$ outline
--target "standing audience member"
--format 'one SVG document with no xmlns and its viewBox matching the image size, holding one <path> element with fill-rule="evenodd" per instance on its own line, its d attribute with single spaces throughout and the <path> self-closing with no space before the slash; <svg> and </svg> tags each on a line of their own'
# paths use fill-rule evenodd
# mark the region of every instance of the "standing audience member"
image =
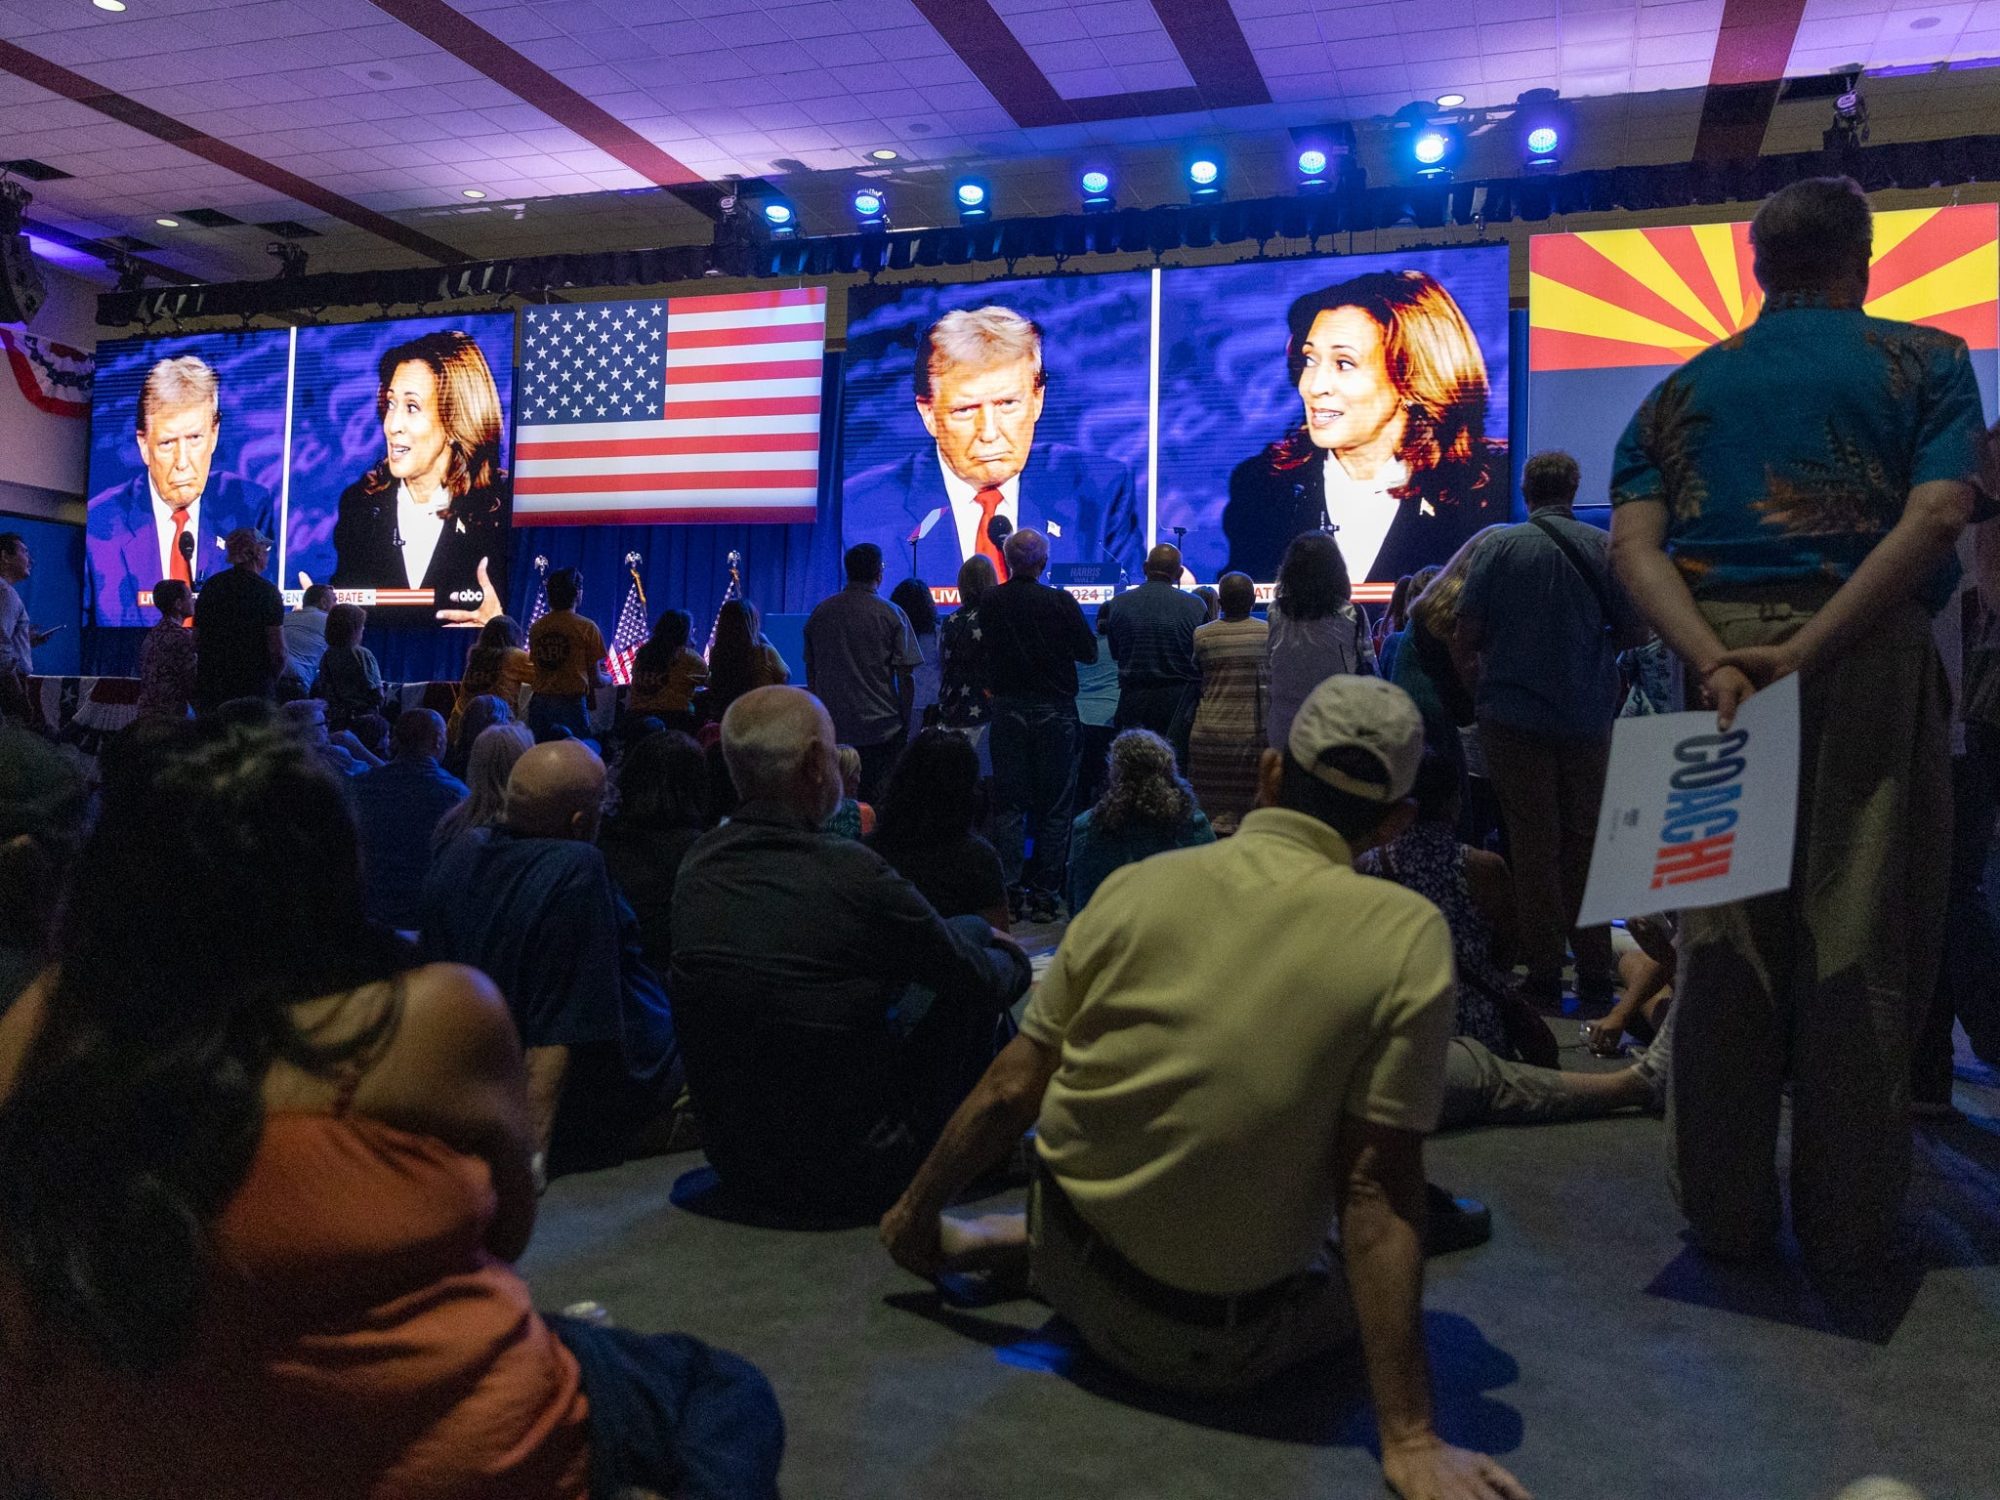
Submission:
<svg viewBox="0 0 2000 1500">
<path fill-rule="evenodd" d="M 1096 630 L 1109 639 L 1118 668 L 1119 700 L 1115 723 L 1118 729 L 1144 728 L 1153 731 L 1185 753 L 1187 729 L 1200 683 L 1194 652 L 1195 631 L 1206 622 L 1206 605 L 1179 587 L 1183 561 L 1178 547 L 1162 543 L 1149 551 L 1144 567 L 1144 583 L 1103 603 L 1097 613 Z"/>
<path fill-rule="evenodd" d="M 1985 438 L 1979 394 L 1963 339 L 1940 331 L 1866 316 L 1873 220 L 1863 191 L 1849 179 L 1805 179 L 1778 192 L 1759 210 L 1750 234 L 1765 305 L 1749 330 L 1693 358 L 1646 398 L 1621 442 L 1613 476 L 1613 561 L 1640 608 L 1719 708 L 1714 758 L 1728 757 L 1737 710 L 1752 693 L 1798 674 L 1802 741 L 1796 865 L 1788 891 L 1681 914 L 1670 1138 L 1678 1199 L 1701 1247 L 1723 1258 L 1770 1255 L 1782 1216 L 1775 1161 L 1782 1097 L 1791 1084 L 1791 1219 L 1810 1268 L 1843 1277 L 1877 1275 L 1897 1252 L 1897 1220 L 1909 1177 L 1910 1032 L 1934 986 L 1948 878 L 1949 773 L 1945 710 L 1929 619 L 1955 581 L 1954 545 L 1982 497 Z"/>
<path fill-rule="evenodd" d="M 935 718 L 941 690 L 941 649 L 938 612 L 928 585 L 920 578 L 908 577 L 898 583 L 890 593 L 890 602 L 902 610 L 909 621 L 922 659 L 913 671 L 914 695 L 909 724 L 909 735 L 912 739 Z"/>
<path fill-rule="evenodd" d="M 213 1500 L 288 1495 L 475 1495 L 496 1500 L 573 1500 L 630 1486 L 673 1491 L 690 1471 L 728 1476 L 703 1493 L 775 1498 L 782 1429 L 767 1383 L 743 1362 L 681 1338 L 655 1339 L 539 1315 L 512 1263 L 527 1247 L 535 1219 L 528 1104 L 518 1043 L 495 985 L 469 968 L 414 964 L 409 949 L 366 922 L 357 836 L 340 786 L 277 726 L 213 721 L 161 732 L 105 784 L 102 815 L 77 864 L 54 964 L 0 1024 L 0 1186 L 7 1337 L 0 1345 L 0 1452 L 31 1494 Z M 189 912 L 200 912 L 202 942 L 187 941 Z M 300 870 L 314 873 L 312 899 L 300 900 Z"/>
<path fill-rule="evenodd" d="M 1340 674 L 1317 686 L 1295 718 L 1287 746 L 1266 752 L 1259 807 L 1228 842 L 1163 855 L 1115 875 L 1072 925 L 1027 1009 L 1021 1033 L 993 1063 L 880 1228 L 896 1262 L 926 1277 L 965 1259 L 1027 1253 L 1038 1291 L 1107 1363 L 1150 1385 L 1204 1396 L 1249 1391 L 1307 1358 L 1359 1341 L 1374 1399 L 1385 1479 L 1403 1496 L 1526 1500 L 1526 1492 L 1492 1459 L 1448 1446 L 1433 1429 L 1420 1297 L 1427 1214 L 1422 1138 L 1438 1122 L 1453 992 L 1450 938 L 1436 909 L 1410 892 L 1354 873 L 1353 855 L 1402 830 L 1422 745 L 1421 721 L 1406 696 L 1386 683 Z M 1038 1170 L 1025 1218 L 959 1225 L 940 1212 L 1036 1125 Z"/>
<path fill-rule="evenodd" d="M 71 761 L 49 743 L 18 725 L 0 724 L 0 1017 L 49 961 L 58 907 L 70 867 L 83 834 L 88 799 L 82 778 Z"/>
<path fill-rule="evenodd" d="M 577 613 L 582 591 L 580 575 L 574 567 L 553 570 L 546 579 L 549 609 L 529 630 L 533 696 L 529 704 L 527 721 L 538 742 L 554 739 L 564 732 L 575 739 L 588 739 L 597 692 L 608 684 L 602 667 L 607 650 L 597 624 Z"/>
<path fill-rule="evenodd" d="M 365 718 L 380 715 L 388 698 L 376 657 L 363 644 L 368 614 L 361 605 L 338 604 L 329 612 L 325 639 L 326 645 L 311 692 L 326 703 L 329 726 L 335 731 L 352 728 Z"/>
<path fill-rule="evenodd" d="M 1221 617 L 1197 630 L 1193 647 L 1201 677 L 1201 695 L 1189 736 L 1188 775 L 1217 835 L 1227 836 L 1255 804 L 1258 763 L 1266 743 L 1265 708 L 1269 695 L 1268 624 L 1254 617 L 1255 585 L 1247 574 L 1226 573 L 1217 585 Z"/>
<path fill-rule="evenodd" d="M 151 594 L 161 618 L 142 638 L 139 659 L 140 686 L 136 711 L 137 718 L 181 720 L 190 716 L 198 673 L 196 644 L 187 624 L 193 609 L 192 591 L 184 581 L 173 579 L 158 581 Z"/>
<path fill-rule="evenodd" d="M 609 871 L 638 919 L 640 940 L 646 961 L 656 975 L 667 976 L 672 958 L 671 924 L 672 899 L 681 866 L 695 843 L 712 825 L 707 812 L 709 797 L 706 760 L 697 742 L 682 732 L 671 730 L 647 735 L 625 754 L 618 775 L 619 802 L 617 814 L 606 823 L 597 842 Z"/>
<path fill-rule="evenodd" d="M 531 1123 L 539 1161 L 551 1175 L 569 1167 L 615 1162 L 638 1131 L 673 1107 L 680 1089 L 677 1044 L 665 995 L 641 956 L 636 918 L 616 888 L 594 843 L 601 821 L 606 780 L 603 763 L 587 744 L 571 740 L 538 744 L 520 757 L 510 775 L 502 822 L 465 833 L 439 852 L 423 889 L 421 926 L 426 954 L 482 969 L 504 993 L 526 1052 Z"/>
<path fill-rule="evenodd" d="M 1073 596 L 1039 581 L 1047 563 L 1047 543 L 1037 531 L 1021 529 L 1007 539 L 1005 550 L 1010 579 L 985 592 L 980 601 L 980 626 L 994 699 L 993 760 L 999 851 L 1014 913 L 1040 923 L 1056 919 L 1065 879 L 1078 757 L 1077 664 L 1095 661 L 1098 643 Z M 1023 846 L 1032 841 L 1032 858 Z"/>
<path fill-rule="evenodd" d="M 1340 674 L 1373 675 L 1376 666 L 1367 627 L 1351 601 L 1351 582 L 1341 551 L 1331 533 L 1316 531 L 1299 534 L 1288 544 L 1280 567 L 1275 598 L 1269 610 L 1269 696 L 1266 743 L 1275 748 L 1286 744 L 1293 717 L 1314 688 L 1329 676 Z"/>
<path fill-rule="evenodd" d="M 0 720 L 13 719 L 25 723 L 31 719 L 27 682 L 33 674 L 33 649 L 53 635 L 53 630 L 35 631 L 17 587 L 31 575 L 33 557 L 24 538 L 17 532 L 0 532 Z"/>
<path fill-rule="evenodd" d="M 296 680 L 301 689 L 309 690 L 317 675 L 320 660 L 326 648 L 326 625 L 334 600 L 333 590 L 327 584 L 312 584 L 304 590 L 299 608 L 286 614 L 281 627 L 287 662 L 284 675 Z M 157 605 L 159 592 L 155 589 L 155 601 Z"/>
<path fill-rule="evenodd" d="M 468 703 L 486 695 L 499 696 L 513 716 L 522 714 L 524 692 L 533 679 L 533 665 L 525 648 L 528 637 L 516 621 L 503 613 L 486 621 L 468 652 L 448 726 L 451 748 L 456 754 L 472 737 L 462 732 L 462 720 Z"/>
<path fill-rule="evenodd" d="M 759 687 L 783 685 L 789 681 L 789 668 L 781 656 L 762 634 L 757 606 L 746 600 L 734 599 L 725 601 L 718 609 L 708 661 L 709 683 L 701 698 L 701 717 L 707 723 L 719 723 L 736 699 Z"/>
<path fill-rule="evenodd" d="M 506 788 L 516 761 L 534 744 L 532 733 L 521 723 L 504 723 L 482 730 L 472 742 L 464 778 L 469 794 L 439 819 L 431 839 L 433 853 L 444 848 L 461 834 L 496 822 L 504 812 Z"/>
<path fill-rule="evenodd" d="M 861 1216 L 877 1213 L 899 1194 L 947 1119 L 1012 1030 L 1006 1009 L 1029 987 L 1026 955 L 977 916 L 944 921 L 877 853 L 822 829 L 839 793 L 833 726 L 817 699 L 795 689 L 769 687 L 738 700 L 723 723 L 722 748 L 743 802 L 729 822 L 699 840 L 681 868 L 672 906 L 672 991 L 705 1149 L 728 1197 L 779 1214 Z"/>
<path fill-rule="evenodd" d="M 1003 932 L 1010 926 L 1006 889 L 997 851 L 977 830 L 983 821 L 979 758 L 969 741 L 957 731 L 934 728 L 919 733 L 892 775 L 869 845 L 915 888 L 942 918 L 976 915 Z"/>
<path fill-rule="evenodd" d="M 1070 856 L 1068 898 L 1072 915 L 1081 912 L 1103 881 L 1118 869 L 1167 850 L 1216 842 L 1216 836 L 1187 782 L 1180 777 L 1171 745 L 1149 730 L 1123 730 L 1110 746 L 1108 787 L 1098 802 L 1075 819 Z"/>
<path fill-rule="evenodd" d="M 435 830 L 444 815 L 467 798 L 468 787 L 441 767 L 445 736 L 444 718 L 429 709 L 409 709 L 399 716 L 392 729 L 392 759 L 354 779 L 352 786 L 363 859 L 368 920 L 392 929 L 413 932 L 419 924 L 423 884 L 430 865 Z"/>
<path fill-rule="evenodd" d="M 1077 780 L 1071 806 L 1088 805 L 1101 795 L 1106 778 L 1109 747 L 1118 732 L 1116 724 L 1120 695 L 1117 665 L 1109 638 L 1099 635 L 1094 662 L 1079 665 L 1076 704 L 1079 745 Z"/>
<path fill-rule="evenodd" d="M 1554 1006 L 1562 997 L 1565 948 L 1575 949 L 1577 996 L 1588 1007 L 1609 1004 L 1616 975 L 1608 926 L 1571 930 L 1583 898 L 1609 759 L 1611 728 L 1622 699 L 1618 652 L 1644 642 L 1647 632 L 1610 570 L 1608 534 L 1575 518 L 1572 506 L 1581 476 L 1576 460 L 1552 450 L 1529 458 L 1521 484 L 1530 520 L 1501 529 L 1472 558 L 1458 602 L 1457 641 L 1460 657 L 1472 659 L 1478 738 L 1502 813 L 1513 872 L 1527 995 L 1538 1006 Z"/>
<path fill-rule="evenodd" d="M 692 736 L 697 726 L 692 706 L 695 693 L 708 681 L 709 667 L 701 655 L 689 646 L 693 627 L 692 616 L 684 609 L 669 609 L 656 619 L 651 636 L 635 655 L 631 684 L 625 711 L 629 720 L 656 718 L 663 727 Z"/>
<path fill-rule="evenodd" d="M 979 753 L 983 770 L 990 771 L 989 747 L 985 740 L 992 721 L 991 689 L 978 613 L 979 603 L 987 591 L 997 585 L 997 575 L 990 560 L 977 554 L 964 560 L 958 575 L 959 606 L 941 621 L 939 632 L 940 659 L 939 724 L 964 733 Z"/>
<path fill-rule="evenodd" d="M 474 698 L 454 709 L 459 737 L 455 744 L 449 744 L 444 762 L 445 770 L 464 780 L 472 746 L 487 728 L 514 723 L 514 716 L 506 703 L 499 695 L 485 694 Z"/>
<path fill-rule="evenodd" d="M 282 627 L 285 613 L 280 590 L 261 574 L 268 564 L 270 541 L 251 528 L 243 527 L 229 533 L 225 543 L 229 567 L 207 579 L 196 601 L 194 632 L 198 656 L 195 704 L 198 711 L 209 712 L 236 698 L 271 698 L 286 661 Z"/>
<path fill-rule="evenodd" d="M 1475 710 L 1470 681 L 1476 665 L 1462 651 L 1457 630 L 1457 613 L 1465 579 L 1479 548 L 1505 528 L 1493 525 L 1472 534 L 1412 603 L 1403 642 L 1396 655 L 1394 683 L 1408 692 L 1424 719 L 1427 744 L 1462 766 L 1466 759 L 1460 731 L 1475 724 Z"/>
<path fill-rule="evenodd" d="M 849 549 L 844 558 L 847 586 L 815 607 L 804 630 L 807 686 L 826 706 L 841 741 L 856 747 L 861 759 L 858 799 L 866 803 L 875 799 L 908 734 L 915 695 L 914 672 L 923 659 L 909 621 L 900 608 L 878 597 L 883 575 L 882 553 L 873 543 L 863 543 Z"/>
<path fill-rule="evenodd" d="M 1200 601 L 1204 609 L 1203 624 L 1210 623 L 1216 620 L 1220 613 L 1219 589 L 1210 585 L 1201 585 L 1190 591 L 1192 596 Z"/>
<path fill-rule="evenodd" d="M 1382 620 L 1381 639 L 1377 646 L 1378 673 L 1386 679 L 1395 681 L 1395 665 L 1408 631 L 1410 607 L 1442 570 L 1440 565 L 1433 564 L 1425 566 L 1398 583 L 1397 596 Z"/>
</svg>

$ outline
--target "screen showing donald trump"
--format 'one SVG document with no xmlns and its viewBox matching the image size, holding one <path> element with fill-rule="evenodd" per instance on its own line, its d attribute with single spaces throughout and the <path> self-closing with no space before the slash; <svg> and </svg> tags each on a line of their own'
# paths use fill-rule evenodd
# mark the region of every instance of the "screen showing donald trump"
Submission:
<svg viewBox="0 0 2000 1500">
<path fill-rule="evenodd" d="M 1146 544 L 1151 290 L 1147 272 L 958 285 L 857 288 L 850 297 L 842 529 L 846 542 L 878 544 L 893 576 L 916 576 L 933 586 L 952 586 L 968 558 L 986 556 L 1004 578 L 1003 542 L 1016 529 L 1045 535 L 1052 564 L 1109 564 L 1137 579 Z"/>
</svg>

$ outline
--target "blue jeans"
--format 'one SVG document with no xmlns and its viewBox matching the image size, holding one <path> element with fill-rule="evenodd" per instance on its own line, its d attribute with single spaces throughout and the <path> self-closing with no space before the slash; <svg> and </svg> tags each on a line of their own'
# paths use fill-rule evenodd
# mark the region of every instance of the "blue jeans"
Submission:
<svg viewBox="0 0 2000 1500">
<path fill-rule="evenodd" d="M 1057 894 L 1064 890 L 1076 783 L 1079 722 L 1072 702 L 1003 698 L 995 700 L 991 736 L 998 852 L 1007 884 Z M 1023 847 L 1032 841 L 1031 855 Z"/>
<path fill-rule="evenodd" d="M 527 723 L 537 742 L 541 743 L 558 737 L 555 731 L 559 727 L 568 730 L 572 738 L 589 739 L 591 735 L 585 695 L 557 695 L 535 694 L 528 704 Z"/>
</svg>

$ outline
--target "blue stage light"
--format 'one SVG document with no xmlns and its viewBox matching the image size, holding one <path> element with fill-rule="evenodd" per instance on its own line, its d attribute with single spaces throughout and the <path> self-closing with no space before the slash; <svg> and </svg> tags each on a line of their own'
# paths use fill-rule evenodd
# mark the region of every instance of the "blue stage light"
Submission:
<svg viewBox="0 0 2000 1500">
<path fill-rule="evenodd" d="M 992 193 L 990 187 L 982 178 L 962 178 L 953 185 L 953 196 L 962 222 L 976 222 L 991 218 Z"/>
<path fill-rule="evenodd" d="M 1107 166 L 1091 165 L 1083 168 L 1077 178 L 1082 211 L 1087 214 L 1111 212 L 1115 207 L 1112 173 Z"/>
<path fill-rule="evenodd" d="M 773 227 L 780 228 L 792 226 L 796 217 L 795 211 L 791 205 L 783 201 L 773 200 L 762 204 L 762 211 L 766 219 Z"/>
<path fill-rule="evenodd" d="M 1084 193 L 1089 196 L 1100 196 L 1108 192 L 1110 180 L 1108 174 L 1102 171 L 1093 170 L 1085 172 L 1080 179 L 1080 184 Z"/>
<path fill-rule="evenodd" d="M 1302 178 L 1319 178 L 1325 175 L 1329 160 L 1323 150 L 1309 147 L 1301 151 L 1297 158 L 1297 168 Z"/>
<path fill-rule="evenodd" d="M 1544 88 L 1525 91 L 1518 97 L 1515 115 L 1516 138 L 1524 169 L 1535 172 L 1550 172 L 1559 168 L 1561 158 L 1573 135 L 1574 116 L 1556 90 Z"/>
<path fill-rule="evenodd" d="M 1425 131 L 1418 136 L 1413 147 L 1413 153 L 1417 161 L 1423 166 L 1435 166 L 1442 162 L 1448 150 L 1449 141 L 1441 132 Z"/>
<path fill-rule="evenodd" d="M 1200 152 L 1188 158 L 1185 168 L 1191 202 L 1200 203 L 1220 200 L 1224 195 L 1223 166 L 1219 156 L 1206 152 Z"/>
<path fill-rule="evenodd" d="M 1205 158 L 1200 158 L 1190 163 L 1188 169 L 1189 180 L 1198 188 L 1212 187 L 1221 173 L 1218 163 Z"/>
<path fill-rule="evenodd" d="M 1527 137 L 1527 147 L 1530 153 L 1537 155 L 1548 155 L 1555 151 L 1559 141 L 1558 132 L 1551 127 L 1543 126 L 1530 131 Z"/>
<path fill-rule="evenodd" d="M 962 208 L 978 208 L 986 202 L 987 191 L 983 185 L 973 182 L 965 182 L 958 185 L 956 189 L 957 200 Z"/>
<path fill-rule="evenodd" d="M 858 224 L 863 230 L 880 230 L 888 227 L 888 214 L 886 193 L 882 190 L 871 186 L 856 187 L 851 196 L 850 204 Z"/>
</svg>

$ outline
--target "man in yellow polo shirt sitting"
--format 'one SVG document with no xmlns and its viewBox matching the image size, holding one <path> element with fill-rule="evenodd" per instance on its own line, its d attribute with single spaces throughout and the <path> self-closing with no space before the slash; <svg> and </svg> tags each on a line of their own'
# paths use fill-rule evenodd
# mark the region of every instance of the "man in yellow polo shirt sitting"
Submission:
<svg viewBox="0 0 2000 1500">
<path fill-rule="evenodd" d="M 1248 1389 L 1290 1365 L 1359 1336 L 1377 1409 L 1385 1476 L 1406 1499 L 1524 1500 L 1528 1492 L 1492 1459 L 1446 1445 L 1433 1430 L 1420 1312 L 1427 1201 L 1421 1139 L 1438 1121 L 1455 994 L 1451 939 L 1438 909 L 1401 887 L 1355 873 L 1353 856 L 1402 832 L 1415 813 L 1407 799 L 1422 755 L 1422 720 L 1406 693 L 1378 679 L 1344 675 L 1323 681 L 1296 716 L 1285 752 L 1265 751 L 1258 806 L 1229 841 L 1158 856 L 1113 874 L 1074 922 L 1020 1025 L 881 1226 L 895 1260 L 920 1275 L 1000 1263 L 1026 1246 L 1036 1287 L 1105 1360 L 1151 1385 L 1201 1394 Z M 941 1218 L 947 1203 L 1006 1153 L 1030 1125 L 1038 1125 L 1039 1168 L 1027 1214 L 966 1222 Z"/>
</svg>

